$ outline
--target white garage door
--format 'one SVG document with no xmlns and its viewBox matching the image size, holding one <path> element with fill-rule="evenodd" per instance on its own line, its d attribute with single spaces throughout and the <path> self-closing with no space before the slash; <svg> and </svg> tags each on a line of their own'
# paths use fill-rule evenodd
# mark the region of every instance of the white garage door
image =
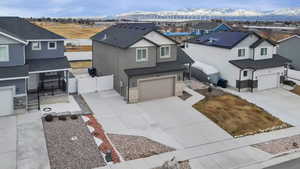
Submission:
<svg viewBox="0 0 300 169">
<path fill-rule="evenodd" d="M 0 88 L 0 116 L 12 114 L 13 112 L 13 89 L 11 88 Z"/>
<path fill-rule="evenodd" d="M 165 78 L 161 78 L 148 80 L 144 80 L 139 82 L 139 100 L 142 101 L 150 100 L 160 98 L 162 98 L 174 96 L 175 90 L 175 77 L 167 77 Z"/>
<path fill-rule="evenodd" d="M 263 75 L 258 78 L 258 90 L 263 90 L 267 89 L 276 88 L 279 86 L 279 76 L 276 74 L 272 74 L 268 75 Z"/>
</svg>

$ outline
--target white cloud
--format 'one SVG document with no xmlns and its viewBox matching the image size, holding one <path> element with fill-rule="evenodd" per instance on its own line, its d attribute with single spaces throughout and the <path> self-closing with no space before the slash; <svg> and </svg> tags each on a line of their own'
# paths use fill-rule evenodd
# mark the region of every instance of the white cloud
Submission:
<svg viewBox="0 0 300 169">
<path fill-rule="evenodd" d="M 12 16 L 29 17 L 37 17 L 42 15 L 42 12 L 34 10 L 31 10 L 19 8 L 2 7 L 0 7 L 0 16 Z"/>
<path fill-rule="evenodd" d="M 50 3 L 63 5 L 64 4 L 68 4 L 72 2 L 73 1 L 75 0 L 49 0 Z"/>
</svg>

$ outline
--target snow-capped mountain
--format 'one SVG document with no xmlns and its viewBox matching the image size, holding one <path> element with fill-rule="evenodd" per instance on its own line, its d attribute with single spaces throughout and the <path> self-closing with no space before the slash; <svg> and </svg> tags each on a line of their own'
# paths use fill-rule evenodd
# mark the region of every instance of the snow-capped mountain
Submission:
<svg viewBox="0 0 300 169">
<path fill-rule="evenodd" d="M 287 20 L 292 18 L 293 20 L 298 19 L 300 20 L 300 8 L 291 8 L 272 10 L 266 11 L 250 10 L 244 9 L 222 8 L 215 8 L 211 9 L 185 9 L 173 11 L 161 11 L 153 12 L 139 11 L 127 13 L 120 14 L 116 16 L 117 18 L 124 19 L 150 20 L 165 19 L 181 20 L 185 20 L 202 19 L 206 17 L 210 18 L 235 19 L 272 19 L 276 20 L 287 19 Z"/>
</svg>

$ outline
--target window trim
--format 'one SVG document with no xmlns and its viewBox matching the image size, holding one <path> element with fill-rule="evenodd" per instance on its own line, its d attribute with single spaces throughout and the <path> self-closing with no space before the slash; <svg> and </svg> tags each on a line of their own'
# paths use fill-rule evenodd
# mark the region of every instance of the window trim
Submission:
<svg viewBox="0 0 300 169">
<path fill-rule="evenodd" d="M 52 42 L 48 42 L 48 50 L 56 50 L 57 48 L 57 42 L 55 41 L 50 41 Z M 54 43 L 55 44 L 55 48 L 51 48 L 50 45 L 50 43 Z"/>
<path fill-rule="evenodd" d="M 266 47 L 262 47 L 264 48 L 260 48 L 260 55 L 263 56 L 267 56 L 268 54 L 268 48 Z M 264 55 L 263 53 L 263 49 L 267 49 L 264 51 L 266 51 Z"/>
<path fill-rule="evenodd" d="M 32 50 L 37 50 L 35 51 L 40 50 L 41 50 L 41 42 L 39 41 L 35 41 L 37 42 L 32 42 L 31 46 L 32 45 Z M 34 48 L 34 44 L 33 46 L 34 43 L 38 43 L 39 44 L 39 48 Z"/>
<path fill-rule="evenodd" d="M 6 49 L 6 52 L 7 52 L 7 57 L 5 58 L 5 60 L 2 60 L 0 59 L 0 62 L 9 62 L 10 61 L 10 57 L 9 57 L 9 46 L 8 45 L 0 45 L 0 47 L 4 47 Z M 0 58 L 2 58 L 0 57 Z"/>
<path fill-rule="evenodd" d="M 245 57 L 246 55 L 246 48 L 238 48 L 238 53 L 238 57 Z M 244 51 L 244 55 L 239 56 L 241 55 L 239 55 L 240 53 L 239 52 L 240 50 Z"/>
<path fill-rule="evenodd" d="M 160 50 L 160 58 L 164 59 L 167 58 L 171 58 L 171 46 L 169 45 L 163 45 L 165 46 L 161 46 L 159 52 Z M 169 54 L 165 56 L 162 56 L 161 54 L 162 48 L 166 48 L 167 46 L 169 49 Z"/>
<path fill-rule="evenodd" d="M 136 62 L 144 62 L 148 61 L 148 48 L 136 48 Z M 146 50 L 146 58 L 144 59 L 138 59 L 138 51 L 140 50 Z"/>
</svg>

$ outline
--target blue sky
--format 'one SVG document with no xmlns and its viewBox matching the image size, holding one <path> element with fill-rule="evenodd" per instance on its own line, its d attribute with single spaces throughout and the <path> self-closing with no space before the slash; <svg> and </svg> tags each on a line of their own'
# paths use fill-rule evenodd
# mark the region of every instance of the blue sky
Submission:
<svg viewBox="0 0 300 169">
<path fill-rule="evenodd" d="M 43 16 L 58 17 L 62 17 L 91 16 L 107 16 L 121 13 L 141 10 L 146 11 L 173 10 L 188 8 L 241 8 L 245 9 L 268 10 L 283 8 L 291 8 L 300 7 L 300 0 L 226 0 L 0 0 L 0 16 L 6 16 L 10 15 L 28 17 L 39 17 Z"/>
</svg>

